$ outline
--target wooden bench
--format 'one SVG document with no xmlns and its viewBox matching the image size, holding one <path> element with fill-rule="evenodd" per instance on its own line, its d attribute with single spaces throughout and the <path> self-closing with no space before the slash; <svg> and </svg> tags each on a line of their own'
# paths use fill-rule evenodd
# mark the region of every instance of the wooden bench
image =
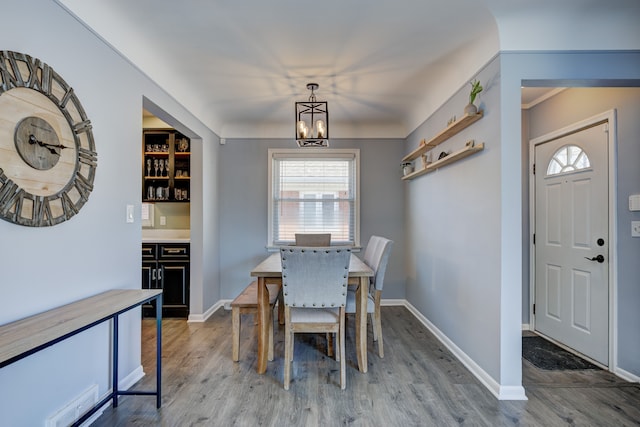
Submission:
<svg viewBox="0 0 640 427">
<path fill-rule="evenodd" d="M 231 302 L 232 314 L 232 345 L 233 361 L 239 361 L 240 331 L 241 324 L 240 317 L 243 314 L 251 314 L 255 316 L 257 313 L 257 281 L 253 281 Z M 269 300 L 270 308 L 273 309 L 278 298 L 281 288 L 279 284 L 267 284 L 267 288 L 269 292 Z M 273 360 L 273 334 L 273 320 L 269 326 L 268 360 Z"/>
</svg>

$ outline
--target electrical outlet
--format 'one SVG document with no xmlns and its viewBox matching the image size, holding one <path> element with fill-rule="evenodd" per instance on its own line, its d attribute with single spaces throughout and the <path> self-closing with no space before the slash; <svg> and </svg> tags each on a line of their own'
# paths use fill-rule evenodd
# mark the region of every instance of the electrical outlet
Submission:
<svg viewBox="0 0 640 427">
<path fill-rule="evenodd" d="M 632 237 L 640 237 L 640 221 L 632 221 L 631 224 L 631 233 Z"/>
</svg>

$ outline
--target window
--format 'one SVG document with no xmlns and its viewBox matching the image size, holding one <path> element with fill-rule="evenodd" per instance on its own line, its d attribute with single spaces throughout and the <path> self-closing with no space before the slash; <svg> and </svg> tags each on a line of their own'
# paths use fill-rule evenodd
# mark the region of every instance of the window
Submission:
<svg viewBox="0 0 640 427">
<path fill-rule="evenodd" d="M 590 162 L 586 153 L 579 147 L 575 145 L 565 145 L 556 151 L 548 164 L 547 175 L 554 175 L 581 170 L 590 167 Z"/>
<path fill-rule="evenodd" d="M 295 233 L 331 233 L 332 243 L 359 246 L 359 204 L 358 199 L 359 149 L 315 149 L 307 148 L 294 150 L 276 149 L 269 149 L 269 246 L 289 245 L 295 241 Z"/>
</svg>

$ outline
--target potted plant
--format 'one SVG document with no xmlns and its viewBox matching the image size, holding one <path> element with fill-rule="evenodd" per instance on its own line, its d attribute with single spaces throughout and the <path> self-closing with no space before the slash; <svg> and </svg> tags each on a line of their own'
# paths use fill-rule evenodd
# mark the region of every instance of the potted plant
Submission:
<svg viewBox="0 0 640 427">
<path fill-rule="evenodd" d="M 469 104 L 465 108 L 463 113 L 471 115 L 477 113 L 477 108 L 474 103 L 477 95 L 482 92 L 483 88 L 478 80 L 474 79 L 470 84 L 472 88 L 469 97 Z"/>
</svg>

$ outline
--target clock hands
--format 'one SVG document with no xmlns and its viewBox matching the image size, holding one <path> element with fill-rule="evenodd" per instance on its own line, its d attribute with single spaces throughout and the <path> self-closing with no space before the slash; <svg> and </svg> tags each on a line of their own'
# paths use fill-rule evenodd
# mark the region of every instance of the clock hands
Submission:
<svg viewBox="0 0 640 427">
<path fill-rule="evenodd" d="M 69 148 L 61 144 L 49 144 L 42 141 L 37 140 L 35 136 L 32 134 L 30 135 L 29 136 L 29 144 L 33 145 L 37 143 L 38 145 L 47 149 L 53 154 L 60 155 L 60 153 L 54 149 L 57 148 L 61 149 Z"/>
</svg>

